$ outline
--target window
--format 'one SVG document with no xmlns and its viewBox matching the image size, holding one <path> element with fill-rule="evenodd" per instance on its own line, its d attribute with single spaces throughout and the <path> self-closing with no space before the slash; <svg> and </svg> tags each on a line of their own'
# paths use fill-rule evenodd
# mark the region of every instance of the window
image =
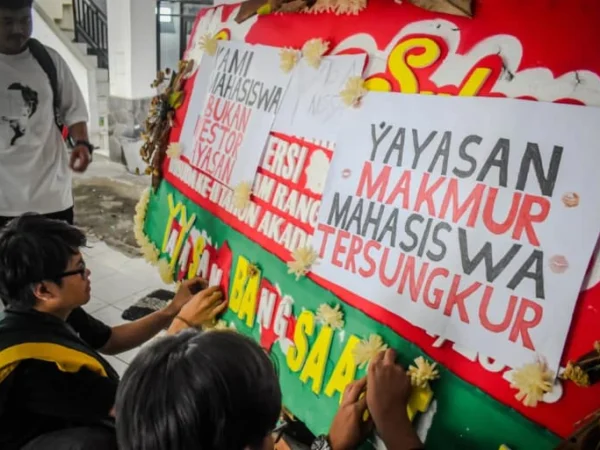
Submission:
<svg viewBox="0 0 600 450">
<path fill-rule="evenodd" d="M 179 61 L 183 57 L 191 31 L 197 15 L 200 10 L 213 5 L 213 0 L 181 0 L 171 1 L 157 0 L 156 8 L 157 26 L 158 33 L 157 40 L 157 58 L 158 70 L 162 70 L 168 68 L 176 68 Z"/>
<path fill-rule="evenodd" d="M 172 9 L 169 7 L 160 7 L 159 14 L 159 22 L 162 23 L 172 23 L 173 19 L 171 16 L 172 16 Z"/>
</svg>

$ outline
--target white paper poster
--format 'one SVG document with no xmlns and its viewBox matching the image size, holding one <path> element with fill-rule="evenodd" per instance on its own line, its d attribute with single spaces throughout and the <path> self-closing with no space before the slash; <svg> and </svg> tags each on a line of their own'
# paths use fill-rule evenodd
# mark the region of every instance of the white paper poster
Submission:
<svg viewBox="0 0 600 450">
<path fill-rule="evenodd" d="M 343 120 L 327 182 L 314 243 L 322 261 L 312 269 L 315 274 L 337 284 L 417 326 L 514 367 L 544 358 L 555 371 L 558 366 L 577 298 L 600 228 L 600 177 L 596 176 L 600 161 L 600 109 L 595 108 L 515 100 L 369 93 L 360 109 L 348 111 Z"/>
<path fill-rule="evenodd" d="M 318 69 L 311 67 L 303 59 L 297 64 L 292 73 L 292 78 L 281 108 L 273 127 L 275 131 L 295 136 L 328 141 L 333 141 L 341 125 L 341 117 L 347 107 L 343 103 L 339 94 L 343 90 L 348 79 L 362 74 L 366 56 L 362 55 L 346 55 L 330 56 L 323 58 Z"/>
<path fill-rule="evenodd" d="M 183 154 L 193 166 L 226 186 L 233 187 L 243 181 L 251 183 L 254 179 L 261 156 L 276 113 L 280 107 L 291 76 L 273 68 L 279 66 L 279 48 L 219 40 L 217 54 L 209 59 L 204 57 L 195 83 L 193 96 L 180 139 Z M 204 77 L 207 67 L 212 69 L 207 81 Z M 199 103 L 204 107 L 198 108 Z"/>
</svg>

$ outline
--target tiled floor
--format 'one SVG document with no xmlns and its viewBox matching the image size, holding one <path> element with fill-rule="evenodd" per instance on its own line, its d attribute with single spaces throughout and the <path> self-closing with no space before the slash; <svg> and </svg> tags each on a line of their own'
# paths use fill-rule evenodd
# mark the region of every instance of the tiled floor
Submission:
<svg viewBox="0 0 600 450">
<path fill-rule="evenodd" d="M 156 289 L 172 289 L 172 286 L 166 286 L 161 280 L 156 268 L 145 262 L 142 258 L 132 259 L 109 247 L 104 242 L 92 240 L 89 244 L 90 248 L 83 249 L 86 264 L 91 271 L 92 295 L 90 302 L 83 308 L 90 314 L 110 326 L 114 326 L 126 323 L 121 317 L 122 313 L 144 295 Z M 119 355 L 106 357 L 121 376 L 139 349 L 135 349 Z"/>
</svg>

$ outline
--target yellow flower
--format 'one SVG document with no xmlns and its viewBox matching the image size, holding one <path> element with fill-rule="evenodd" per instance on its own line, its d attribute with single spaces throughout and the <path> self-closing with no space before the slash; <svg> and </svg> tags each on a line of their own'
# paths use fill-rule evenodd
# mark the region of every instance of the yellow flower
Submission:
<svg viewBox="0 0 600 450">
<path fill-rule="evenodd" d="M 141 248 L 142 254 L 145 260 L 154 265 L 158 262 L 160 254 L 159 250 L 157 249 L 155 245 L 148 241 Z"/>
<path fill-rule="evenodd" d="M 329 326 L 333 329 L 341 330 L 344 326 L 343 314 L 340 309 L 340 305 L 337 303 L 333 309 L 329 304 L 325 304 L 320 305 L 317 311 L 316 317 L 317 321 L 324 325 Z"/>
<path fill-rule="evenodd" d="M 233 206 L 237 209 L 242 210 L 246 208 L 250 203 L 250 199 L 252 191 L 252 187 L 251 183 L 247 182 L 241 182 L 234 188 L 233 197 Z"/>
<path fill-rule="evenodd" d="M 158 260 L 160 253 L 153 243 L 146 237 L 144 230 L 144 225 L 151 191 L 148 187 L 141 195 L 139 200 L 135 207 L 134 224 L 134 236 L 144 258 L 150 263 L 155 264 Z"/>
<path fill-rule="evenodd" d="M 296 279 L 299 280 L 302 276 L 306 275 L 312 266 L 316 263 L 318 256 L 314 249 L 308 246 L 296 249 L 292 254 L 292 261 L 287 262 L 288 268 L 288 274 L 296 274 Z"/>
<path fill-rule="evenodd" d="M 408 370 L 407 373 L 411 380 L 412 387 L 426 388 L 429 382 L 439 378 L 439 373 L 436 367 L 436 363 L 431 363 L 420 356 L 414 360 L 415 366 L 411 365 Z"/>
<path fill-rule="evenodd" d="M 349 78 L 346 83 L 345 88 L 340 92 L 340 96 L 345 105 L 353 107 L 358 107 L 362 98 L 367 92 L 364 81 L 361 77 L 357 76 Z"/>
<path fill-rule="evenodd" d="M 317 68 L 320 66 L 321 60 L 324 55 L 329 49 L 329 43 L 324 41 L 320 38 L 316 38 L 310 40 L 305 43 L 302 49 L 302 54 L 308 65 L 312 67 Z"/>
<path fill-rule="evenodd" d="M 352 353 L 356 364 L 361 368 L 368 366 L 369 362 L 379 353 L 385 351 L 388 347 L 379 335 L 371 334 L 368 340 L 363 340 L 355 346 Z"/>
<path fill-rule="evenodd" d="M 218 46 L 218 39 L 214 36 L 208 33 L 201 37 L 198 44 L 201 49 L 210 56 L 214 56 L 216 54 Z"/>
<path fill-rule="evenodd" d="M 174 159 L 179 159 L 179 158 L 181 154 L 181 145 L 182 144 L 173 142 L 171 143 L 170 143 L 167 149 L 166 154 L 169 158 Z"/>
<path fill-rule="evenodd" d="M 160 259 L 158 262 L 158 270 L 162 280 L 166 284 L 172 284 L 174 281 L 173 273 L 173 269 L 169 263 L 166 259 Z"/>
<path fill-rule="evenodd" d="M 511 387 L 519 391 L 515 396 L 517 400 L 522 402 L 525 406 L 532 407 L 536 407 L 538 402 L 542 401 L 544 394 L 552 391 L 554 382 L 554 372 L 550 371 L 544 361 L 537 361 L 534 363 L 527 364 L 520 368 L 513 371 Z"/>
<path fill-rule="evenodd" d="M 300 54 L 297 50 L 290 48 L 283 48 L 280 52 L 280 67 L 283 72 L 286 73 L 290 73 L 297 63 L 300 58 Z"/>
</svg>

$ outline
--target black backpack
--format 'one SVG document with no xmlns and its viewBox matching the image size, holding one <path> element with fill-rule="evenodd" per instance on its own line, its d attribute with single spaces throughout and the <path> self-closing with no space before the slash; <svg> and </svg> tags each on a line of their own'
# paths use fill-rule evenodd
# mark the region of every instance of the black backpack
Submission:
<svg viewBox="0 0 600 450">
<path fill-rule="evenodd" d="M 28 42 L 28 48 L 33 56 L 46 74 L 49 80 L 53 95 L 53 106 L 55 123 L 59 130 L 69 146 L 73 148 L 73 142 L 71 136 L 69 136 L 67 128 L 63 122 L 61 117 L 60 110 L 61 105 L 60 101 L 60 97 L 58 93 L 58 76 L 56 67 L 46 47 L 39 41 L 31 37 Z"/>
</svg>

